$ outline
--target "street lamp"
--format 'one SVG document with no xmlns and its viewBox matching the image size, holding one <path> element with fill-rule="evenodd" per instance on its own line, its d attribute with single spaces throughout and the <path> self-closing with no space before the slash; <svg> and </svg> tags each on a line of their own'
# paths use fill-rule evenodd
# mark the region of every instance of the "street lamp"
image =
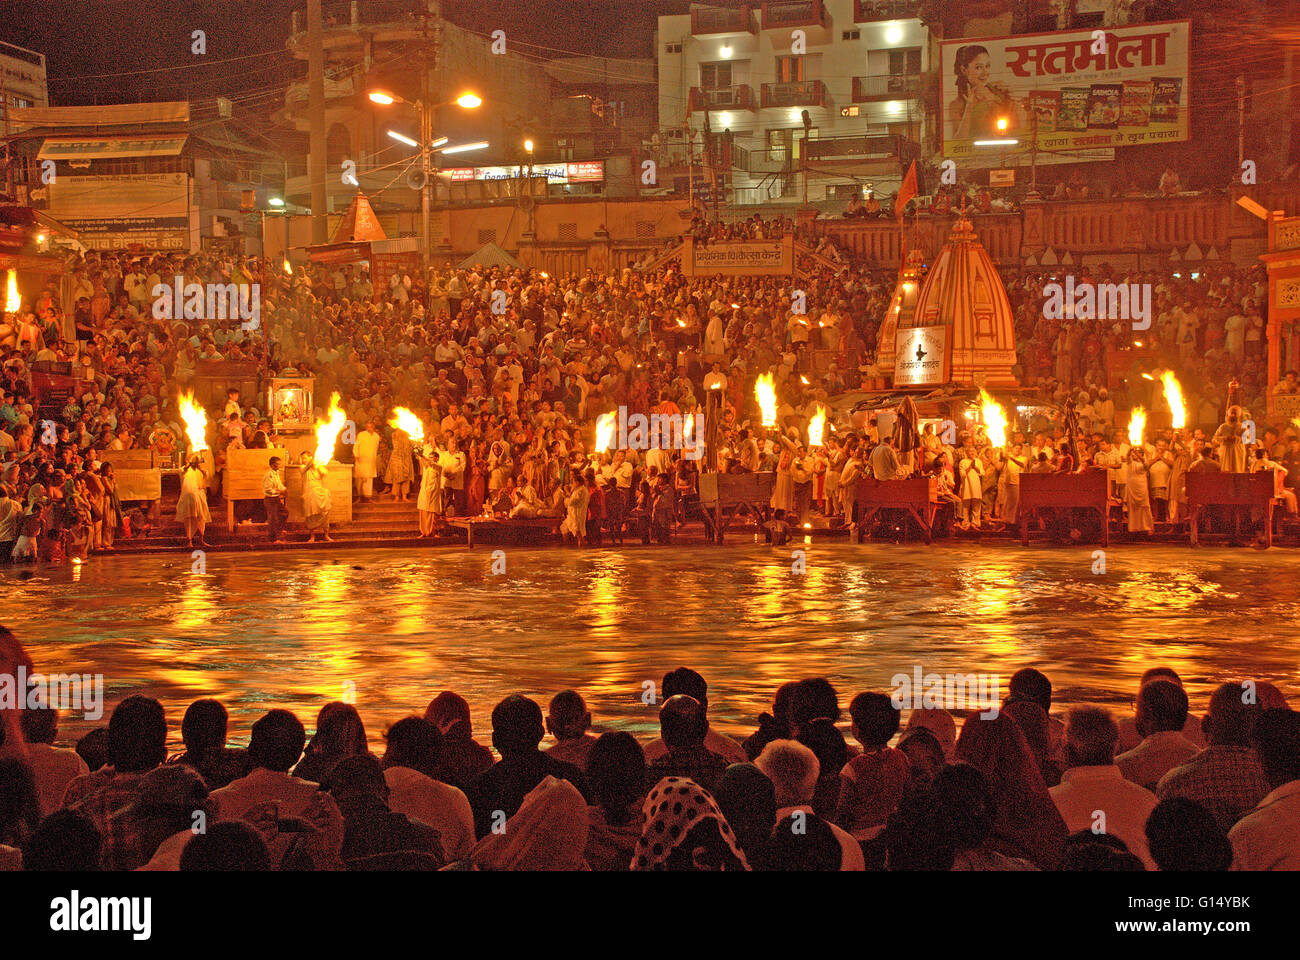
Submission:
<svg viewBox="0 0 1300 960">
<path fill-rule="evenodd" d="M 423 180 L 421 188 L 422 246 L 422 263 L 424 275 L 427 281 L 431 251 L 430 186 L 432 170 L 431 153 L 448 142 L 448 138 L 442 137 L 435 140 L 432 135 L 432 114 L 438 107 L 453 103 L 466 110 L 478 109 L 484 103 L 481 97 L 470 91 L 463 92 L 454 99 L 433 104 L 426 104 L 421 100 L 411 101 L 385 90 L 371 90 L 367 97 L 376 104 L 387 106 L 397 103 L 403 103 L 416 107 L 420 122 L 420 137 L 418 143 L 393 131 L 388 132 L 390 137 L 411 146 L 419 146 Z M 443 148 L 443 153 L 458 152 L 453 148 Z M 474 144 L 461 149 L 477 149 Z"/>
</svg>

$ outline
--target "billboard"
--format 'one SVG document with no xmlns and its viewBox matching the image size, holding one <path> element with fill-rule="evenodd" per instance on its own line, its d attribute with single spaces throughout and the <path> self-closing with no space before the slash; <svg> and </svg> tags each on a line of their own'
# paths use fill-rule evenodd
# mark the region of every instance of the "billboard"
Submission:
<svg viewBox="0 0 1300 960">
<path fill-rule="evenodd" d="M 562 184 L 578 182 L 599 182 L 605 180 L 604 161 L 537 163 L 532 165 L 533 176 L 538 177 L 545 175 L 551 184 Z M 445 168 L 439 172 L 445 176 L 449 176 L 452 182 L 519 179 L 527 174 L 528 165 Z"/>
<path fill-rule="evenodd" d="M 120 249 L 136 243 L 148 249 L 186 251 L 190 249 L 189 175 L 183 172 L 127 175 L 77 176 L 60 175 L 49 186 L 49 215 L 79 232 L 81 241 L 93 249 Z"/>
<path fill-rule="evenodd" d="M 1183 20 L 1090 30 L 1074 30 L 996 38 L 947 40 L 941 46 L 943 157 L 989 165 L 1004 154 L 1027 162 L 1037 136 L 1038 163 L 1083 161 L 1120 147 L 1188 140 L 1189 119 L 1189 53 L 1190 21 Z M 976 141 L 1017 140 L 1017 144 L 976 146 Z"/>
</svg>

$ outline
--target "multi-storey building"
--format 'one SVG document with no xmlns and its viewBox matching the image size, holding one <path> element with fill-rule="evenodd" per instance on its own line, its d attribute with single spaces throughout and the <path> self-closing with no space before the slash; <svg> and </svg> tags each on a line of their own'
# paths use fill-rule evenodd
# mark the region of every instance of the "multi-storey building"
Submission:
<svg viewBox="0 0 1300 960">
<path fill-rule="evenodd" d="M 658 38 L 660 131 L 651 149 L 670 170 L 687 152 L 699 159 L 707 140 L 712 166 L 720 171 L 731 204 L 755 204 L 841 201 L 853 192 L 871 188 L 883 194 L 896 191 L 906 158 L 917 153 L 928 123 L 923 105 L 923 76 L 931 69 L 928 32 L 919 19 L 917 0 L 774 0 L 741 6 L 693 5 L 689 14 L 660 17 Z"/>
<path fill-rule="evenodd" d="M 5 42 L 0 42 L 0 138 L 10 134 L 10 111 L 14 108 L 42 107 L 49 105 L 45 58 L 42 54 Z"/>
</svg>

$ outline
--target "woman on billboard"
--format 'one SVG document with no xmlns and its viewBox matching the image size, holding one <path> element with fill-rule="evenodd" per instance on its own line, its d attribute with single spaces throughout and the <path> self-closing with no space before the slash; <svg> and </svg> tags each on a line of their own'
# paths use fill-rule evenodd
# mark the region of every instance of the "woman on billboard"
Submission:
<svg viewBox="0 0 1300 960">
<path fill-rule="evenodd" d="M 1018 127 L 1018 108 L 1006 86 L 989 83 L 992 61 L 987 48 L 974 44 L 959 47 L 956 53 L 953 71 L 956 80 L 957 96 L 948 106 L 947 113 L 950 139 L 964 140 L 1005 133 Z M 1006 117 L 1007 127 L 999 131 L 997 121 L 1001 117 Z"/>
</svg>

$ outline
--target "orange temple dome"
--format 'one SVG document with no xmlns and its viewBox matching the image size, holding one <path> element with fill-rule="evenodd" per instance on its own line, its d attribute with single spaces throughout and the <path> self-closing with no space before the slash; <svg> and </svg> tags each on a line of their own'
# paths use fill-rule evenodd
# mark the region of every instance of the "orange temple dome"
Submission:
<svg viewBox="0 0 1300 960">
<path fill-rule="evenodd" d="M 912 316 L 899 322 L 899 331 L 916 327 L 946 327 L 946 346 L 949 356 L 949 383 L 960 386 L 1018 387 L 1013 369 L 1017 362 L 1013 312 L 1000 275 L 963 212 L 959 215 L 948 241 L 941 249 L 923 283 Z"/>
</svg>

